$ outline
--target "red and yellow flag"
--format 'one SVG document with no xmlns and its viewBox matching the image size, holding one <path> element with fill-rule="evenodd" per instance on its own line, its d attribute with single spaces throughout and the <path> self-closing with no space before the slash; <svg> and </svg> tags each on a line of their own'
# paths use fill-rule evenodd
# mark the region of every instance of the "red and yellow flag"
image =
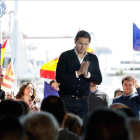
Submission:
<svg viewBox="0 0 140 140">
<path fill-rule="evenodd" d="M 56 71 L 56 67 L 58 62 L 58 58 L 56 58 L 52 60 L 42 66 L 40 70 L 40 77 L 45 78 L 51 79 L 55 79 Z"/>
<path fill-rule="evenodd" d="M 4 57 L 6 44 L 7 44 L 7 40 L 2 44 L 1 51 L 1 65 L 2 67 Z"/>
<path fill-rule="evenodd" d="M 15 78 L 14 75 L 13 70 L 14 58 L 9 64 L 6 70 L 5 76 L 3 80 L 3 82 L 1 88 L 3 90 L 6 92 L 10 92 Z"/>
<path fill-rule="evenodd" d="M 55 81 L 56 69 L 58 61 L 59 58 L 56 58 L 43 65 L 42 66 L 40 70 L 40 76 L 41 78 L 54 79 Z M 93 53 L 93 49 L 89 47 L 87 48 L 87 52 L 92 53 Z"/>
</svg>

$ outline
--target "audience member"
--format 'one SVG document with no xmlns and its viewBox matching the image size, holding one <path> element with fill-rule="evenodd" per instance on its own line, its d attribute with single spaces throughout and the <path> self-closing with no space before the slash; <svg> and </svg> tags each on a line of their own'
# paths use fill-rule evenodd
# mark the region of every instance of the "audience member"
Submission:
<svg viewBox="0 0 140 140">
<path fill-rule="evenodd" d="M 53 115 L 49 114 L 51 113 L 43 112 L 30 112 L 30 113 L 26 115 L 22 120 L 21 118 L 21 121 L 25 129 L 27 136 L 28 140 L 57 140 L 58 134 L 58 124 L 56 120 Z"/>
<path fill-rule="evenodd" d="M 96 84 L 95 84 L 91 82 L 90 85 L 90 93 L 91 93 L 89 97 L 89 112 L 90 112 L 97 107 L 102 107 L 100 106 L 104 107 L 108 107 L 109 101 L 108 95 L 104 92 L 99 90 Z"/>
<path fill-rule="evenodd" d="M 52 81 L 51 80 L 49 84 L 56 90 L 59 91 L 59 83 L 57 81 L 53 80 Z"/>
<path fill-rule="evenodd" d="M 135 77 L 129 76 L 127 76 L 122 79 L 123 94 L 121 96 L 117 97 L 113 100 L 113 103 L 120 103 L 124 104 L 130 108 L 138 118 L 140 115 L 139 111 L 140 113 L 140 89 L 137 83 L 137 79 Z M 137 92 L 138 93 L 134 93 L 133 91 L 134 87 L 136 88 Z"/>
<path fill-rule="evenodd" d="M 21 86 L 16 96 L 16 99 L 25 101 L 29 106 L 31 111 L 39 111 L 39 109 L 36 105 L 37 101 L 38 103 L 36 92 L 34 87 L 32 83 L 28 82 L 24 82 Z"/>
<path fill-rule="evenodd" d="M 105 109 L 101 109 L 95 110 L 96 111 L 90 113 L 88 117 L 87 115 L 85 122 L 84 120 L 84 124 L 83 139 L 86 140 L 130 140 L 131 138 L 131 134 L 129 130 L 129 127 L 127 119 L 125 119 L 126 115 L 121 112 L 119 112 L 107 109 L 103 108 Z"/>
<path fill-rule="evenodd" d="M 140 128 L 140 120 L 132 118 L 130 120 L 130 126 L 132 133 L 133 139 L 131 140 L 140 140 L 140 130 L 139 132 Z"/>
<path fill-rule="evenodd" d="M 24 115 L 27 115 L 30 111 L 29 105 L 24 101 L 20 100 L 22 101 L 18 101 L 23 105 L 24 111 Z"/>
<path fill-rule="evenodd" d="M 79 137 L 81 135 L 82 127 L 82 119 L 78 116 L 74 114 L 68 113 L 66 120 L 64 122 L 64 128 L 66 128 L 70 131 L 78 135 Z"/>
<path fill-rule="evenodd" d="M 123 94 L 123 91 L 122 90 L 118 88 L 118 90 L 117 88 L 114 92 L 114 98 L 115 98 Z"/>
<path fill-rule="evenodd" d="M 120 103 L 114 103 L 110 105 L 109 108 L 115 108 L 113 109 L 120 108 L 130 108 L 124 104 Z"/>
<path fill-rule="evenodd" d="M 43 100 L 41 104 L 41 111 L 49 112 L 53 114 L 56 118 L 59 124 L 59 135 L 58 140 L 79 140 L 78 136 L 75 134 L 71 132 L 64 128 L 64 121 L 67 117 L 67 112 L 65 110 L 64 104 L 61 98 L 56 96 L 49 96 Z"/>
<path fill-rule="evenodd" d="M 12 116 L 7 116 L 0 118 L 0 140 L 25 140 L 25 139 L 26 134 L 25 136 L 25 130 L 24 129 L 20 123 L 18 119 Z"/>
<path fill-rule="evenodd" d="M 5 98 L 5 91 L 2 90 L 1 87 L 5 74 L 5 69 L 1 68 L 0 75 L 1 73 L 0 80 L 0 100 L 4 100 Z"/>
<path fill-rule="evenodd" d="M 24 114 L 24 109 L 21 103 L 13 100 L 7 100 L 9 99 L 5 100 L 4 99 L 1 103 L 0 101 L 0 117 L 2 117 L 6 115 L 11 116 L 19 117 Z"/>
</svg>

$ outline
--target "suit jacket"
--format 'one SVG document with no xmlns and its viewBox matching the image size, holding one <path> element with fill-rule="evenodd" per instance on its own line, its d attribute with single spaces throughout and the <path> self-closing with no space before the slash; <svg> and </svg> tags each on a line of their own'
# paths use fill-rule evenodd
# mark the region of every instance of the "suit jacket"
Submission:
<svg viewBox="0 0 140 140">
<path fill-rule="evenodd" d="M 100 84 L 102 81 L 102 76 L 100 70 L 97 56 L 93 54 L 89 53 L 85 56 L 83 61 L 89 61 L 90 63 L 90 65 L 88 69 L 88 72 L 90 72 L 91 76 L 90 78 L 86 78 L 82 75 L 80 75 L 78 79 L 76 76 L 75 71 L 79 70 L 80 66 L 81 65 L 77 56 L 73 49 L 62 53 L 59 58 L 58 65 L 57 63 L 56 75 L 56 79 L 59 84 L 60 82 L 60 87 L 59 94 L 62 95 L 78 95 L 76 96 L 89 95 L 90 93 L 90 82 L 92 82 L 96 84 Z"/>
<path fill-rule="evenodd" d="M 94 109 L 98 107 L 108 107 L 109 101 L 108 95 L 104 92 L 99 90 L 98 89 L 95 93 L 91 93 L 89 97 L 89 112 L 90 112 Z"/>
</svg>

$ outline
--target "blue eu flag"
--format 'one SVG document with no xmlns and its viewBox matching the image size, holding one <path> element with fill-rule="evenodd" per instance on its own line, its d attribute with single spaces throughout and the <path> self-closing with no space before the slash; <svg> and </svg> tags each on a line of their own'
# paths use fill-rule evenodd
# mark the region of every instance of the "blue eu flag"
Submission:
<svg viewBox="0 0 140 140">
<path fill-rule="evenodd" d="M 138 51 L 140 51 L 140 30 L 133 22 L 133 50 Z"/>
<path fill-rule="evenodd" d="M 44 82 L 44 98 L 45 98 L 51 95 L 58 96 L 59 96 L 57 89 L 56 91 L 52 86 L 51 88 L 51 84 L 50 86 L 47 82 Z"/>
</svg>

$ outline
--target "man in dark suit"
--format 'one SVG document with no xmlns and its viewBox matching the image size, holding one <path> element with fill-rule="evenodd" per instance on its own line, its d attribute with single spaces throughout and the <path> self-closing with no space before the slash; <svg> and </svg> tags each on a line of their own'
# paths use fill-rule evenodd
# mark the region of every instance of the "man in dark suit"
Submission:
<svg viewBox="0 0 140 140">
<path fill-rule="evenodd" d="M 1 87 L 5 74 L 5 69 L 1 68 L 1 70 L 0 75 L 1 73 L 0 82 L 0 100 L 4 100 L 5 98 L 5 91 L 2 90 Z"/>
<path fill-rule="evenodd" d="M 98 89 L 97 85 L 95 85 L 95 84 L 91 82 L 90 87 L 90 91 L 91 93 L 89 97 L 89 112 L 90 112 L 94 109 L 98 107 L 108 107 L 109 101 L 108 95 L 104 92 Z"/>
<path fill-rule="evenodd" d="M 75 38 L 75 42 L 76 46 L 71 50 L 62 53 L 59 58 L 56 71 L 56 79 L 59 84 L 60 82 L 60 88 L 59 93 L 60 97 L 64 100 L 65 106 L 67 111 L 71 113 L 75 114 L 81 117 L 82 119 L 88 112 L 88 108 L 90 89 L 90 82 L 92 82 L 96 84 L 100 84 L 102 81 L 102 76 L 100 70 L 97 56 L 93 54 L 87 52 L 86 50 L 88 47 L 91 40 L 90 34 L 88 32 L 84 31 L 79 31 L 76 36 Z"/>
</svg>

